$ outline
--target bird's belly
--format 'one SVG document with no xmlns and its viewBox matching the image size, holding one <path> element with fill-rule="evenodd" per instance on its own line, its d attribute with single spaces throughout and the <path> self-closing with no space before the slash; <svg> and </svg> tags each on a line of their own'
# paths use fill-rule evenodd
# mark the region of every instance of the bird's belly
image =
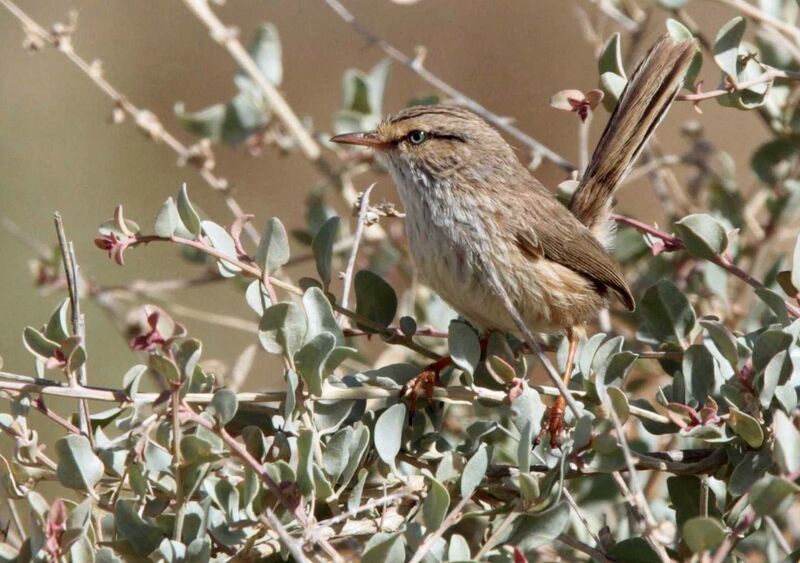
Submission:
<svg viewBox="0 0 800 563">
<path fill-rule="evenodd" d="M 591 320 L 604 304 L 604 299 L 599 296 L 583 277 L 562 266 L 546 260 L 517 260 L 500 257 L 496 249 L 486 248 L 480 249 L 480 242 L 458 240 L 458 234 L 430 223 L 419 223 L 408 214 L 406 223 L 409 246 L 419 273 L 428 286 L 446 301 L 461 315 L 481 330 L 499 330 L 520 336 L 517 326 L 507 311 L 502 300 L 492 289 L 474 253 L 481 252 L 485 256 L 494 256 L 492 262 L 524 321 L 531 331 L 554 333 Z"/>
</svg>

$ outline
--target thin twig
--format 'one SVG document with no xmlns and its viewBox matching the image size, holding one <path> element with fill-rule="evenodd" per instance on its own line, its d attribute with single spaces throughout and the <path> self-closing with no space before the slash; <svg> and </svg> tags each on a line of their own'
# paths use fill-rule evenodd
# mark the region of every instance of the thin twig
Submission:
<svg viewBox="0 0 800 563">
<path fill-rule="evenodd" d="M 126 242 L 127 246 L 132 247 L 153 242 L 171 242 L 191 247 L 201 251 L 209 255 L 234 265 L 241 269 L 243 273 L 264 281 L 268 291 L 272 291 L 271 286 L 277 287 L 292 294 L 300 296 L 304 293 L 302 289 L 280 279 L 269 276 L 252 262 L 245 262 L 237 258 L 231 257 L 201 241 L 187 239 L 175 236 L 167 237 L 161 237 L 153 235 L 135 235 L 134 240 Z M 404 346 L 428 358 L 439 359 L 439 355 L 414 341 L 412 337 L 397 334 L 379 323 L 332 302 L 331 307 L 338 312 L 381 335 L 387 342 Z"/>
<path fill-rule="evenodd" d="M 684 243 L 680 238 L 665 232 L 632 218 L 616 214 L 612 214 L 612 220 L 624 225 L 629 226 L 659 239 L 666 243 L 669 251 L 679 250 L 684 248 Z M 761 289 L 766 287 L 763 283 L 735 264 L 731 259 L 724 255 L 716 255 L 712 258 L 707 259 L 742 280 L 755 289 Z M 800 317 L 800 307 L 787 301 L 784 301 L 786 307 L 789 314 L 796 318 Z"/>
<path fill-rule="evenodd" d="M 271 529 L 277 533 L 281 541 L 297 563 L 304 563 L 308 561 L 302 550 L 302 543 L 290 536 L 284 526 L 276 516 L 272 510 L 267 507 L 259 517 L 262 523 L 267 529 Z"/>
<path fill-rule="evenodd" d="M 206 25 L 213 40 L 223 46 L 240 66 L 255 82 L 265 96 L 271 110 L 295 139 L 304 155 L 311 161 L 316 161 L 320 159 L 321 155 L 320 147 L 285 100 L 270 82 L 238 39 L 236 31 L 232 28 L 225 26 L 212 10 L 206 0 L 183 0 L 191 12 Z"/>
<path fill-rule="evenodd" d="M 570 492 L 569 492 L 565 486 L 562 490 L 562 494 L 571 508 L 573 512 L 578 518 L 580 520 L 586 531 L 598 547 L 602 545 L 599 538 L 591 528 L 583 512 Z"/>
<path fill-rule="evenodd" d="M 793 39 L 796 43 L 800 43 L 800 29 L 790 23 L 781 20 L 742 0 L 716 0 L 717 3 L 723 4 L 733 8 L 752 19 L 753 19 L 764 25 L 772 27 L 777 30 Z"/>
<path fill-rule="evenodd" d="M 99 65 L 90 63 L 74 51 L 70 36 L 57 36 L 49 32 L 24 12 L 11 0 L 0 0 L 1 5 L 22 23 L 24 31 L 58 50 L 84 74 L 105 94 L 113 101 L 115 108 L 124 111 L 147 136 L 158 144 L 164 144 L 177 154 L 179 163 L 193 163 L 193 150 L 182 143 L 166 129 L 154 113 L 146 109 L 137 107 L 105 78 Z M 239 218 L 244 214 L 239 204 L 233 197 L 227 180 L 215 174 L 205 162 L 198 162 L 196 168 L 203 179 L 214 191 L 222 195 L 226 205 L 235 217 Z M 259 232 L 249 223 L 244 227 L 252 239 L 258 241 Z"/>
<path fill-rule="evenodd" d="M 652 531 L 655 527 L 656 522 L 642 491 L 636 470 L 636 462 L 628 444 L 623 427 L 613 406 L 608 409 L 623 453 L 628 472 L 628 480 L 630 487 L 631 505 L 644 521 L 645 529 L 643 534 L 645 539 L 656 552 L 661 560 L 665 563 L 669 563 L 670 559 L 665 548 L 658 539 L 653 536 Z"/>
<path fill-rule="evenodd" d="M 570 172 L 576 169 L 575 165 L 551 149 L 513 125 L 509 120 L 489 110 L 478 102 L 452 86 L 425 68 L 420 59 L 410 57 L 363 26 L 347 8 L 338 0 L 324 0 L 327 5 L 343 20 L 365 39 L 369 45 L 375 45 L 391 58 L 397 61 L 416 74 L 426 82 L 442 92 L 456 103 L 465 107 L 482 117 L 524 145 L 535 154 L 549 160 L 566 171 Z"/>
<path fill-rule="evenodd" d="M 70 303 L 72 332 L 79 340 L 80 346 L 86 347 L 85 321 L 80 308 L 80 293 L 78 268 L 73 245 L 67 240 L 62 218 L 60 212 L 54 212 L 54 222 L 64 267 Z M 80 432 L 87 437 L 90 443 L 94 447 L 94 436 L 92 430 L 89 409 L 85 400 L 80 400 L 79 405 Z M 67 370 L 71 385 L 75 387 L 87 385 L 87 377 L 85 361 L 74 374 L 71 368 Z"/>
<path fill-rule="evenodd" d="M 483 265 L 489 275 L 489 281 L 492 288 L 501 299 L 506 310 L 511 317 L 523 337 L 524 341 L 542 365 L 547 375 L 564 398 L 567 404 L 577 420 L 582 414 L 582 410 L 552 364 L 539 345 L 510 296 L 494 265 L 487 263 Z"/>
<path fill-rule="evenodd" d="M 592 547 L 569 535 L 562 533 L 557 538 L 557 540 L 582 553 L 587 555 L 594 560 L 603 563 L 613 563 L 613 560 L 609 558 L 599 550 Z"/>
<path fill-rule="evenodd" d="M 458 522 L 462 515 L 462 512 L 467 503 L 471 500 L 473 492 L 463 497 L 460 501 L 446 517 L 438 528 L 425 539 L 408 563 L 419 563 L 431 549 L 439 538 L 450 528 Z"/>
<path fill-rule="evenodd" d="M 341 303 L 342 308 L 347 309 L 349 305 L 349 299 L 353 278 L 356 260 L 360 242 L 366 225 L 367 213 L 369 209 L 369 196 L 375 185 L 374 183 L 365 190 L 361 196 L 356 228 L 354 236 L 351 250 L 343 278 L 343 285 Z"/>
<path fill-rule="evenodd" d="M 36 393 L 49 396 L 126 404 L 134 399 L 138 402 L 151 403 L 162 397 L 162 393 L 138 393 L 133 397 L 128 397 L 125 390 L 95 387 L 74 388 L 58 383 L 0 371 L 0 391 Z M 451 386 L 449 387 L 434 387 L 431 400 L 468 405 L 480 400 L 501 404 L 507 401 L 506 392 L 477 387 Z M 397 399 L 400 389 L 390 389 L 373 386 L 353 387 L 336 387 L 326 384 L 320 397 L 308 397 L 307 400 L 318 401 L 381 399 Z M 280 403 L 286 398 L 286 391 L 273 391 L 271 392 L 253 392 L 237 393 L 238 403 Z M 630 405 L 630 413 L 638 418 L 665 424 L 671 422 L 667 417 L 645 409 Z M 188 404 L 207 404 L 213 399 L 213 393 L 187 393 L 184 398 Z M 555 397 L 561 393 L 558 389 L 550 386 L 532 385 L 531 387 L 541 394 Z M 585 391 L 571 390 L 571 395 L 578 399 L 587 400 Z M 675 461 L 666 458 L 664 462 Z M 654 465 L 661 462 L 653 460 Z"/>
<path fill-rule="evenodd" d="M 308 524 L 308 518 L 301 504 L 291 502 L 277 483 L 269 475 L 263 465 L 250 454 L 248 450 L 233 437 L 228 432 L 224 427 L 214 425 L 212 422 L 196 413 L 185 400 L 182 411 L 189 420 L 219 436 L 232 453 L 248 465 L 290 514 L 294 515 L 297 521 L 304 527 Z"/>
<path fill-rule="evenodd" d="M 771 516 L 765 516 L 765 521 L 770 531 L 773 535 L 781 550 L 789 556 L 792 552 L 792 547 L 788 543 L 782 532 L 775 521 Z"/>
</svg>

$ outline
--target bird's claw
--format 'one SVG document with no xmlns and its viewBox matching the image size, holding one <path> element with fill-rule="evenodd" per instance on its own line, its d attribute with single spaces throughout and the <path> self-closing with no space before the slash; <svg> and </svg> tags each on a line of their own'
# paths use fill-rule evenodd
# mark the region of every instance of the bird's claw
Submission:
<svg viewBox="0 0 800 563">
<path fill-rule="evenodd" d="M 552 449 L 560 448 L 562 437 L 564 430 L 564 413 L 565 409 L 562 401 L 558 400 L 545 414 L 540 432 L 534 440 L 533 445 L 535 449 L 543 440 L 545 435 L 549 435 L 549 444 Z"/>
<path fill-rule="evenodd" d="M 422 394 L 429 400 L 433 399 L 434 387 L 441 386 L 441 382 L 438 371 L 431 369 L 426 369 L 402 386 L 400 396 L 409 399 L 410 406 L 409 417 L 409 424 L 413 422 L 413 417 L 416 411 L 417 401 Z"/>
</svg>

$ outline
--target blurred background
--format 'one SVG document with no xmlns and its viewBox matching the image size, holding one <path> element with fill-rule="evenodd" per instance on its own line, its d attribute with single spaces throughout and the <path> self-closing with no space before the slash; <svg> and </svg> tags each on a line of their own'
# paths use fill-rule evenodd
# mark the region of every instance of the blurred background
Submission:
<svg viewBox="0 0 800 563">
<path fill-rule="evenodd" d="M 114 206 L 123 202 L 128 217 L 140 219 L 146 231 L 164 199 L 186 181 L 195 204 L 220 224 L 229 225 L 232 217 L 220 198 L 199 177 L 194 167 L 177 167 L 175 153 L 146 139 L 129 121 L 111 125 L 112 102 L 54 48 L 31 54 L 22 49 L 24 35 L 17 20 L 0 10 L 0 215 L 19 227 L 23 240 L 54 244 L 52 213 L 60 210 L 84 275 L 106 286 L 136 279 L 169 279 L 193 272 L 173 248 L 155 246 L 128 252 L 122 269 L 92 245 L 98 224 L 111 216 Z M 424 1 L 409 4 L 384 0 L 346 0 L 345 5 L 371 30 L 409 54 L 419 45 L 427 49 L 426 67 L 495 112 L 513 118 L 520 128 L 573 161 L 577 158 L 577 120 L 548 106 L 551 94 L 566 88 L 597 88 L 596 46 L 586 40 L 580 26 L 581 12 L 600 23 L 593 2 L 576 0 Z M 106 78 L 136 105 L 154 111 L 167 129 L 188 145 L 197 140 L 179 127 L 172 107 L 181 100 L 192 111 L 229 98 L 236 92 L 232 82 L 236 64 L 181 2 L 130 2 L 122 0 L 20 0 L 19 6 L 44 26 L 67 19 L 68 9 L 77 10 L 78 27 L 73 39 L 76 51 L 88 60 L 101 60 Z M 231 0 L 215 9 L 223 21 L 239 28 L 245 44 L 259 24 L 270 21 L 278 27 L 283 49 L 284 79 L 280 89 L 299 116 L 312 118 L 316 131 L 331 131 L 333 114 L 342 104 L 342 73 L 351 66 L 367 71 L 384 58 L 382 51 L 370 46 L 320 0 Z M 304 225 L 302 199 L 320 180 L 318 173 L 298 152 L 284 157 L 271 147 L 255 158 L 243 146 L 215 148 L 216 172 L 230 181 L 244 210 L 256 215 L 258 229 L 269 216 L 279 216 L 289 230 Z M 0 230 L 0 350 L 6 371 L 33 374 L 33 358 L 21 347 L 22 328 L 43 323 L 63 293 L 43 295 L 34 285 L 29 265 L 34 252 L 26 242 L 5 229 Z M 137 358 L 102 312 L 86 303 L 90 382 L 114 384 Z M 738 160 L 766 137 L 755 113 L 726 112 L 721 120 L 715 103 L 708 103 L 699 119 L 710 135 Z M 205 344 L 204 358 L 215 358 L 228 366 L 255 337 L 235 330 L 221 330 L 209 323 L 177 317 Z M 234 283 L 180 292 L 178 300 L 185 305 L 256 321 Z M 436 92 L 407 69 L 392 65 L 383 108 L 392 113 L 415 98 Z M 660 209 L 648 186 L 633 183 L 619 193 L 621 210 L 645 221 L 659 220 Z M 658 132 L 666 149 L 681 151 L 680 127 L 694 115 L 689 104 L 678 104 Z M 717 29 L 732 16 L 715 5 L 692 3 L 691 15 L 709 30 Z M 276 387 L 279 373 L 262 354 L 246 387 L 253 389 Z M 536 175 L 552 189 L 566 177 L 563 171 L 545 161 Z M 379 195 L 399 203 L 386 176 L 379 179 Z M 600 109 L 591 134 L 596 139 L 608 114 Z M 703 69 L 708 89 L 719 81 L 718 71 Z M 740 166 L 740 186 L 749 185 L 747 166 Z M 649 25 L 653 37 L 664 29 L 656 19 Z M 298 253 L 307 250 L 293 242 Z M 291 272 L 295 280 L 304 272 Z"/>
</svg>

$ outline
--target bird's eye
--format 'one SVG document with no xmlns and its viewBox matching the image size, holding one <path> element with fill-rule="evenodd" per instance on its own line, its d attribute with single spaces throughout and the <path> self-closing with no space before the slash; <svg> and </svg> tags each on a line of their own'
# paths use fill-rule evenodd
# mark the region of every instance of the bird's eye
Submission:
<svg viewBox="0 0 800 563">
<path fill-rule="evenodd" d="M 415 145 L 419 145 L 428 139 L 428 134 L 424 131 L 419 130 L 415 130 L 408 133 L 407 137 L 410 143 Z"/>
</svg>

